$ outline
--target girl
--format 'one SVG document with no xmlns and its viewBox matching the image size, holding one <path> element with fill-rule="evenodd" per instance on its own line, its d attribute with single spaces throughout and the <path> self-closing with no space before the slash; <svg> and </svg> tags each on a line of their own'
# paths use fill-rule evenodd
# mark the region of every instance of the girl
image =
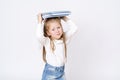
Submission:
<svg viewBox="0 0 120 80">
<path fill-rule="evenodd" d="M 63 18 L 56 17 L 52 18 L 48 18 L 44 20 L 42 20 L 42 17 L 40 13 L 38 15 L 38 21 L 37 32 L 36 30 L 37 37 L 40 43 L 43 47 L 43 59 L 46 64 L 45 65 L 42 77 L 42 80 L 65 80 L 64 72 L 65 62 L 66 64 L 67 50 L 66 51 L 67 44 L 68 42 L 75 32 L 76 32 L 77 28 L 73 22 L 67 17 L 61 17 Z M 61 23 L 61 19 L 66 22 L 69 26 L 69 30 L 65 32 L 64 31 Z"/>
</svg>

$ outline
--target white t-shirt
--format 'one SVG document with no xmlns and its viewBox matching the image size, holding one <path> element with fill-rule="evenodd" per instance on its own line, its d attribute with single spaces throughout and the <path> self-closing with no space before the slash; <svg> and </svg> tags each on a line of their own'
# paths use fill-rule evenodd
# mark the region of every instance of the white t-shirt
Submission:
<svg viewBox="0 0 120 80">
<path fill-rule="evenodd" d="M 64 44 L 62 40 L 56 40 L 52 41 L 54 42 L 55 49 L 53 54 L 53 51 L 51 50 L 50 41 L 49 37 L 44 37 L 43 32 L 43 24 L 41 24 L 39 23 L 36 29 L 36 35 L 40 43 L 40 46 L 45 46 L 46 54 L 46 60 L 48 64 L 55 66 L 63 66 L 64 65 L 66 61 L 65 52 Z M 66 41 L 66 43 L 67 45 L 70 39 L 77 30 L 77 26 L 70 20 L 66 21 L 66 22 L 69 28 L 65 33 Z"/>
</svg>

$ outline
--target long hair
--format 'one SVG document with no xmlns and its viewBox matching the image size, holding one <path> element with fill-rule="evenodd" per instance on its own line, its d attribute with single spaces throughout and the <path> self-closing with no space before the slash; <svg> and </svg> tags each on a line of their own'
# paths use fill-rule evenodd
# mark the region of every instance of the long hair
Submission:
<svg viewBox="0 0 120 80">
<path fill-rule="evenodd" d="M 48 28 L 49 24 L 49 23 L 57 21 L 55 22 L 58 22 L 62 27 L 61 20 L 59 17 L 54 17 L 56 18 L 49 18 L 44 21 L 44 29 L 43 27 L 44 35 L 45 37 L 49 37 L 50 39 L 50 46 L 53 53 L 55 49 L 55 46 L 53 41 L 49 35 L 47 33 L 49 26 Z M 65 51 L 65 57 L 67 57 L 67 52 L 66 43 L 65 34 L 64 31 L 61 37 L 63 40 Z M 45 46 L 43 46 L 43 61 L 46 62 L 46 53 Z"/>
</svg>

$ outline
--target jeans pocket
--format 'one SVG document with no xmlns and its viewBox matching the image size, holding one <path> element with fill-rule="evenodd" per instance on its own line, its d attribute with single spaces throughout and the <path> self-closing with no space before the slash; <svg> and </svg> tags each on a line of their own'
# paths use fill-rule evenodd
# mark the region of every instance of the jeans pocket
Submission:
<svg viewBox="0 0 120 80">
<path fill-rule="evenodd" d="M 55 68 L 48 68 L 48 71 L 55 72 Z"/>
<path fill-rule="evenodd" d="M 55 69 L 56 68 L 52 68 L 50 66 L 47 70 L 47 73 L 51 75 L 53 75 L 57 73 Z"/>
</svg>

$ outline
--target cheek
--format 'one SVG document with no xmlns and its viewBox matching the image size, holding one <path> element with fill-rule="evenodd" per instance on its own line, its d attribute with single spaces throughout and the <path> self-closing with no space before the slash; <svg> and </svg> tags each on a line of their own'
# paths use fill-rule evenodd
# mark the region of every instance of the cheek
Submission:
<svg viewBox="0 0 120 80">
<path fill-rule="evenodd" d="M 49 34 L 50 35 L 55 35 L 55 32 L 54 31 L 50 31 Z"/>
<path fill-rule="evenodd" d="M 47 30 L 47 35 L 51 36 L 50 35 L 52 34 L 48 31 Z"/>
</svg>

